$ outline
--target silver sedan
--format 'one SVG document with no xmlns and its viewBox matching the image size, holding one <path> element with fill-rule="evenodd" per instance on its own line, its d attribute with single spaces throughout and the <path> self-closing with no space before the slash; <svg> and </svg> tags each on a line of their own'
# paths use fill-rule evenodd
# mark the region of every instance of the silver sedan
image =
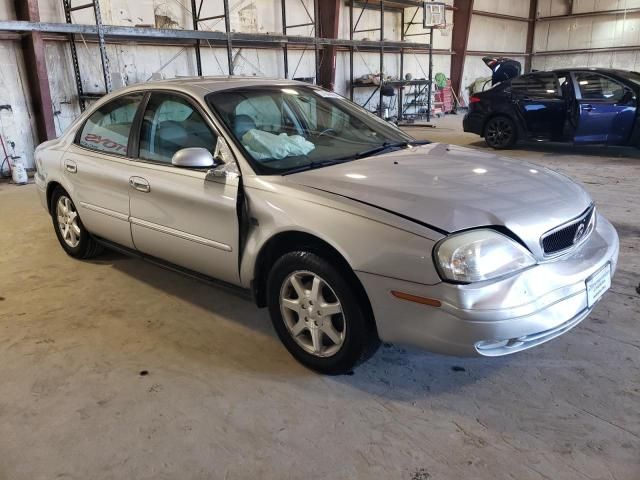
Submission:
<svg viewBox="0 0 640 480">
<path fill-rule="evenodd" d="M 132 86 L 106 96 L 78 118 L 61 138 L 40 145 L 36 151 L 37 183 L 42 204 L 50 214 L 62 248 L 74 258 L 90 258 L 106 246 L 250 291 L 259 307 L 268 307 L 275 330 L 289 352 L 304 365 L 328 374 L 346 373 L 373 353 L 381 341 L 408 343 L 446 354 L 498 356 L 525 350 L 561 335 L 584 319 L 610 286 L 618 255 L 618 237 L 612 225 L 600 214 L 586 190 L 565 176 L 537 166 L 451 145 L 420 142 L 333 92 L 294 81 L 223 77 L 183 79 Z"/>
</svg>

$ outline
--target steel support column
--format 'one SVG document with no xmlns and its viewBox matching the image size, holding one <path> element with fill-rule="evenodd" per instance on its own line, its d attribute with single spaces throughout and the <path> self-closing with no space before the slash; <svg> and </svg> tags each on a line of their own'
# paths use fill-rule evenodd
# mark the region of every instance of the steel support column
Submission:
<svg viewBox="0 0 640 480">
<path fill-rule="evenodd" d="M 531 71 L 532 63 L 532 58 L 533 48 L 537 14 L 538 0 L 530 0 L 529 20 L 527 33 L 526 46 L 526 52 L 524 70 L 527 73 Z"/>
<path fill-rule="evenodd" d="M 452 50 L 456 53 L 452 56 L 451 63 L 451 81 L 453 90 L 460 99 L 461 95 L 463 70 L 465 61 L 474 0 L 454 0 L 454 7 L 452 41 Z"/>
<path fill-rule="evenodd" d="M 24 54 L 25 63 L 32 67 L 26 69 L 27 81 L 30 91 L 38 138 L 40 142 L 52 139 L 56 137 L 54 118 L 46 62 L 44 42 L 42 32 L 27 32 L 22 38 L 21 42 Z M 39 22 L 38 0 L 15 0 L 15 7 L 18 20 L 23 20 L 33 22 Z"/>
<path fill-rule="evenodd" d="M 322 3 L 322 8 L 318 9 L 318 24 L 320 28 L 317 35 L 326 38 L 338 38 L 338 31 L 340 27 L 340 0 L 327 0 Z M 318 84 L 330 90 L 334 90 L 336 81 L 336 56 L 337 48 L 333 45 L 328 47 L 324 47 L 320 53 L 320 63 Z"/>
</svg>

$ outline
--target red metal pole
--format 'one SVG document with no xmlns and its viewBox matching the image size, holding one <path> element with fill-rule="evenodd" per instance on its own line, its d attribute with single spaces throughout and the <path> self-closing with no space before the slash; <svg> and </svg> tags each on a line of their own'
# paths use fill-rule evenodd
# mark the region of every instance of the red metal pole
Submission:
<svg viewBox="0 0 640 480">
<path fill-rule="evenodd" d="M 473 9 L 474 0 L 454 0 L 453 30 L 452 33 L 452 49 L 454 53 L 451 59 L 451 81 L 453 90 L 459 98 L 461 97 L 462 83 L 462 79 L 467 48 L 471 20 Z"/>
<path fill-rule="evenodd" d="M 340 0 L 320 0 L 318 10 L 319 16 L 318 20 L 319 30 L 316 34 L 324 38 L 330 38 L 335 39 L 338 37 L 339 25 Z M 324 45 L 321 52 L 319 74 L 319 84 L 325 88 L 333 90 L 335 85 L 336 47 Z"/>
<path fill-rule="evenodd" d="M 54 118 L 46 62 L 45 50 L 43 37 L 41 32 L 29 32 L 24 35 L 21 42 L 23 47 L 25 62 L 27 66 L 27 80 L 33 103 L 33 108 L 39 141 L 46 141 L 56 137 Z M 37 0 L 15 0 L 17 19 L 32 22 L 39 22 L 40 20 Z"/>
</svg>

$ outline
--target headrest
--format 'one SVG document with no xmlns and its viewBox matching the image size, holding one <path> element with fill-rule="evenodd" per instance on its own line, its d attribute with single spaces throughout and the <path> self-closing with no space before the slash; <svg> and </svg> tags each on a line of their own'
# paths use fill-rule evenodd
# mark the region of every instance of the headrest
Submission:
<svg viewBox="0 0 640 480">
<path fill-rule="evenodd" d="M 233 130 L 236 137 L 240 139 L 250 130 L 256 128 L 256 124 L 252 117 L 248 115 L 242 114 L 236 116 L 234 120 Z"/>
</svg>

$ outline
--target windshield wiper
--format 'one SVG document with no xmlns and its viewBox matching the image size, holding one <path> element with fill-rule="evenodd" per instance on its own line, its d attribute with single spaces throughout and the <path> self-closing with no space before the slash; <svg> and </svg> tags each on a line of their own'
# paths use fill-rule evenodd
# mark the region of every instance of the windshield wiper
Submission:
<svg viewBox="0 0 640 480">
<path fill-rule="evenodd" d="M 406 148 L 415 145 L 422 145 L 430 143 L 429 141 L 407 141 L 395 143 L 385 142 L 377 147 L 355 154 L 354 157 L 358 159 L 363 158 L 381 153 L 393 148 Z"/>
<path fill-rule="evenodd" d="M 315 169 L 346 162 L 351 161 L 357 159 L 351 155 L 350 157 L 340 158 L 342 159 L 329 160 L 317 162 L 313 162 L 306 165 L 290 169 L 284 172 L 283 175 L 286 175 L 300 172 Z"/>
<path fill-rule="evenodd" d="M 406 141 L 395 143 L 386 142 L 376 147 L 348 156 L 340 158 L 312 163 L 299 167 L 294 168 L 286 171 L 283 175 L 291 174 L 314 169 L 347 162 L 379 154 L 393 148 L 404 148 L 412 146 L 429 144 L 429 141 Z"/>
</svg>

